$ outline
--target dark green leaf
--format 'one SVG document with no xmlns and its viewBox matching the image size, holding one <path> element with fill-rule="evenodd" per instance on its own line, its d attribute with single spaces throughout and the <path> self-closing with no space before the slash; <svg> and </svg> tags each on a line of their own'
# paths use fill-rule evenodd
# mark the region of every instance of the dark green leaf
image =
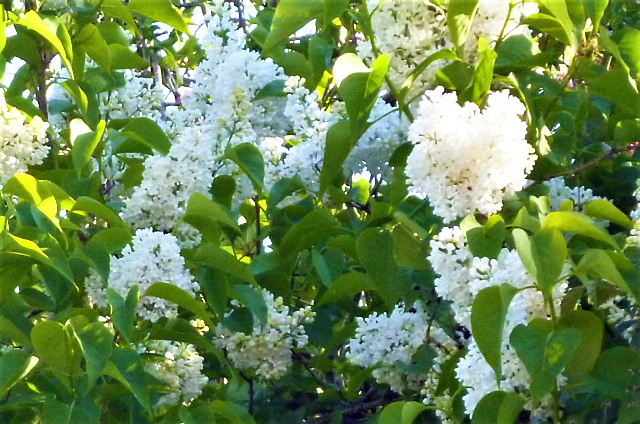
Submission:
<svg viewBox="0 0 640 424">
<path fill-rule="evenodd" d="M 494 391 L 484 396 L 479 402 L 473 412 L 472 424 L 513 424 L 517 419 L 520 412 L 524 406 L 525 402 L 518 394 L 512 392 Z"/>
<path fill-rule="evenodd" d="M 550 392 L 557 377 L 571 361 L 575 352 L 581 341 L 580 332 L 572 328 L 564 328 L 552 331 L 548 322 L 537 318 L 528 325 L 519 325 L 511 332 L 510 342 L 525 366 L 532 380 L 531 389 L 532 397 L 534 402 L 539 402 Z"/>
<path fill-rule="evenodd" d="M 477 294 L 473 302 L 471 316 L 471 323 L 473 335 L 480 351 L 489 365 L 494 369 L 498 384 L 502 379 L 502 339 L 505 319 L 509 308 L 510 302 L 518 291 L 516 288 L 508 284 L 503 284 L 500 286 L 494 286 L 483 289 Z"/>
</svg>

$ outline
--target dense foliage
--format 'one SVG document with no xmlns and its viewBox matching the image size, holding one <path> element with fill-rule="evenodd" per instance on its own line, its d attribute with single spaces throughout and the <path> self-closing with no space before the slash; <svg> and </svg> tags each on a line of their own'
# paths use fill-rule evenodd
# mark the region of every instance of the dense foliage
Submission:
<svg viewBox="0 0 640 424">
<path fill-rule="evenodd" d="M 465 423 L 640 423 L 640 216 L 636 149 L 640 141 L 640 3 L 636 0 L 185 0 L 5 0 L 1 1 L 0 66 L 4 75 L 0 107 L 0 417 L 2 423 Z"/>
</svg>

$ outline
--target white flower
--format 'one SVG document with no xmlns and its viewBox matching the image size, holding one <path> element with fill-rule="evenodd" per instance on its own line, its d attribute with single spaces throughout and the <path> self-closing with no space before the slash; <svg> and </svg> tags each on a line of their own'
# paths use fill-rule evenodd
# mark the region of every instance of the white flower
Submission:
<svg viewBox="0 0 640 424">
<path fill-rule="evenodd" d="M 137 312 L 139 317 L 154 322 L 163 317 L 173 318 L 177 316 L 178 306 L 161 298 L 144 296 L 146 291 L 153 284 L 158 282 L 171 283 L 193 295 L 199 290 L 199 286 L 185 267 L 184 259 L 180 254 L 180 249 L 178 241 L 174 236 L 153 231 L 149 229 L 141 229 L 136 232 L 131 245 L 127 245 L 122 251 L 120 257 L 112 256 L 110 263 L 110 273 L 107 286 L 113 289 L 122 297 L 126 297 L 133 286 L 138 285 L 141 296 Z M 85 279 L 85 288 L 91 301 L 98 306 L 107 306 L 105 286 L 100 284 L 98 277 L 94 274 Z"/>
<path fill-rule="evenodd" d="M 416 121 L 409 127 L 409 139 L 415 144 L 407 162 L 406 174 L 415 192 L 427 196 L 435 212 L 447 222 L 477 211 L 486 214 L 496 213 L 501 209 L 503 197 L 520 190 L 526 184 L 526 177 L 533 167 L 536 158 L 533 147 L 528 144 L 526 138 L 526 123 L 518 116 L 525 112 L 521 102 L 504 91 L 490 94 L 485 108 L 481 111 L 476 104 L 470 103 L 460 106 L 455 93 L 445 93 L 441 86 L 432 91 L 428 91 L 421 103 Z"/>
<path fill-rule="evenodd" d="M 207 193 L 212 184 L 215 164 L 215 156 L 212 148 L 208 145 L 208 134 L 203 127 L 195 127 L 185 131 L 182 136 L 174 142 L 167 156 L 156 154 L 147 158 L 145 162 L 142 183 L 135 188 L 123 211 L 123 218 L 139 228 L 151 227 L 162 230 L 172 230 L 185 212 L 191 195 L 196 192 Z"/>
<path fill-rule="evenodd" d="M 141 353 L 146 353 L 152 361 L 145 364 L 145 371 L 160 381 L 166 386 L 167 394 L 161 396 L 154 406 L 159 408 L 181 404 L 187 405 L 202 394 L 202 390 L 209 380 L 203 373 L 204 358 L 200 356 L 193 345 L 171 341 L 151 341 L 138 346 Z"/>
<path fill-rule="evenodd" d="M 29 166 L 41 164 L 48 155 L 50 148 L 47 144 L 46 132 L 49 125 L 37 116 L 30 118 L 15 107 L 6 104 L 3 91 L 0 95 L 0 183 L 5 182 L 17 173 L 27 172 Z"/>
<path fill-rule="evenodd" d="M 101 94 L 100 97 L 102 115 L 111 119 L 124 119 L 144 117 L 158 121 L 162 118 L 160 111 L 162 106 L 162 102 L 165 96 L 162 86 L 156 84 L 152 78 L 145 78 L 131 75 L 127 78 L 125 87 L 118 88 L 111 92 Z"/>
<path fill-rule="evenodd" d="M 563 177 L 556 177 L 542 183 L 549 188 L 549 192 L 547 196 L 550 198 L 552 210 L 557 211 L 566 200 L 572 200 L 575 205 L 581 207 L 581 209 L 590 201 L 600 199 L 600 197 L 593 195 L 592 190 L 582 186 L 578 187 L 571 187 L 566 185 Z"/>
<path fill-rule="evenodd" d="M 413 355 L 428 341 L 436 348 L 439 355 L 434 360 L 433 372 L 438 372 L 447 355 L 454 349 L 455 343 L 433 321 L 430 326 L 428 318 L 419 302 L 416 302 L 413 307 L 407 310 L 403 305 L 397 305 L 390 315 L 386 313 L 374 313 L 364 318 L 358 317 L 355 336 L 348 343 L 347 357 L 352 363 L 364 367 L 376 367 L 372 374 L 378 383 L 388 384 L 395 392 L 401 392 L 406 389 L 417 390 L 423 386 L 429 375 L 408 373 L 397 364 L 411 365 Z"/>
<path fill-rule="evenodd" d="M 312 322 L 315 315 L 310 306 L 290 312 L 289 307 L 284 305 L 281 297 L 274 298 L 273 294 L 263 289 L 262 293 L 267 307 L 267 324 L 262 325 L 255 319 L 252 333 L 234 332 L 227 329 L 220 323 L 216 328 L 216 338 L 213 342 L 220 348 L 225 349 L 229 358 L 237 368 L 253 372 L 257 377 L 269 380 L 274 380 L 283 376 L 292 364 L 292 348 L 304 348 L 309 343 L 303 324 Z"/>
</svg>

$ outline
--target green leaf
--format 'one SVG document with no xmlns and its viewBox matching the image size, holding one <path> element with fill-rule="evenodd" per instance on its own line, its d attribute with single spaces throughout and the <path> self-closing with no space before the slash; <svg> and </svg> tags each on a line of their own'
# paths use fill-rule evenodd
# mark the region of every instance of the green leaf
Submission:
<svg viewBox="0 0 640 424">
<path fill-rule="evenodd" d="M 628 229 L 632 229 L 634 225 L 632 220 L 628 218 L 625 214 L 609 201 L 604 199 L 597 199 L 591 201 L 586 205 L 584 213 L 589 216 L 598 219 L 604 219 L 617 224 Z"/>
<path fill-rule="evenodd" d="M 405 287 L 401 286 L 398 276 L 399 271 L 393 257 L 393 240 L 390 233 L 379 228 L 369 228 L 362 231 L 358 236 L 356 243 L 357 253 L 361 263 L 367 272 L 369 277 L 374 281 L 376 289 L 389 308 L 396 304 L 397 299 L 403 295 Z"/>
<path fill-rule="evenodd" d="M 139 355 L 135 350 L 116 347 L 113 352 L 112 355 L 105 368 L 105 373 L 118 381 L 126 387 L 136 398 L 145 409 L 149 412 L 151 411 L 151 399 L 149 389 L 150 380 L 147 374 L 144 370 L 144 366 Z"/>
<path fill-rule="evenodd" d="M 479 0 L 451 0 L 448 2 L 447 13 L 447 26 L 448 26 L 452 41 L 457 48 L 464 44 L 467 38 L 472 21 L 478 8 Z"/>
<path fill-rule="evenodd" d="M 552 228 L 543 228 L 533 236 L 529 237 L 524 230 L 518 228 L 513 230 L 512 234 L 520 257 L 528 272 L 535 278 L 537 285 L 546 297 L 550 296 L 556 284 L 559 280 L 566 264 L 568 254 L 565 240 L 563 235 L 558 229 Z"/>
<path fill-rule="evenodd" d="M 246 409 L 239 405 L 230 401 L 214 400 L 209 404 L 209 408 L 218 416 L 223 417 L 225 421 L 231 424 L 256 424 L 253 418 Z"/>
<path fill-rule="evenodd" d="M 539 0 L 540 5 L 544 7 L 551 12 L 551 13 L 559 22 L 565 34 L 565 37 L 569 42 L 565 44 L 575 47 L 578 41 L 574 33 L 574 25 L 569 12 L 567 2 L 554 0 Z"/>
<path fill-rule="evenodd" d="M 197 249 L 192 261 L 206 265 L 229 274 L 237 278 L 242 281 L 250 282 L 254 283 L 256 281 L 245 263 L 241 262 L 232 254 L 221 248 L 221 247 L 211 243 L 204 243 Z"/>
<path fill-rule="evenodd" d="M 205 304 L 195 299 L 194 296 L 183 289 L 174 284 L 161 282 L 156 282 L 147 289 L 142 295 L 146 297 L 155 297 L 163 299 L 180 306 L 194 313 L 201 319 L 205 321 L 207 325 L 211 328 L 215 327 Z"/>
<path fill-rule="evenodd" d="M 263 54 L 267 53 L 280 43 L 309 22 L 314 19 L 324 15 L 325 11 L 325 2 L 322 0 L 280 0 L 277 5 L 276 11 L 272 21 L 270 31 L 263 45 Z"/>
<path fill-rule="evenodd" d="M 521 398 L 518 394 L 512 392 L 494 391 L 484 396 L 479 402 L 473 412 L 471 424 L 513 424 L 517 419 L 520 412 L 525 404 L 525 400 Z"/>
<path fill-rule="evenodd" d="M 397 265 L 401 267 L 409 267 L 409 268 L 425 270 L 431 268 L 427 259 L 428 253 L 428 249 L 427 244 L 419 240 L 409 228 L 405 225 L 400 224 L 394 228 L 392 233 L 393 239 L 393 246 L 394 258 Z"/>
<path fill-rule="evenodd" d="M 144 69 L 149 66 L 149 62 L 145 59 L 134 52 L 127 46 L 125 46 L 118 44 L 109 44 L 107 47 L 111 62 L 111 66 L 113 70 L 124 69 Z"/>
<path fill-rule="evenodd" d="M 84 26 L 76 36 L 74 41 L 79 45 L 81 45 L 83 50 L 88 54 L 90 58 L 94 60 L 104 71 L 109 72 L 111 68 L 111 59 L 107 45 L 101 33 L 95 25 L 89 23 Z"/>
<path fill-rule="evenodd" d="M 329 186 L 337 179 L 342 170 L 342 166 L 349 155 L 353 147 L 353 138 L 350 131 L 351 125 L 350 120 L 341 120 L 329 128 L 326 137 L 326 145 L 324 151 L 323 163 L 320 175 L 320 192 L 324 193 Z"/>
<path fill-rule="evenodd" d="M 610 0 L 581 0 L 582 5 L 586 16 L 591 19 L 593 26 L 596 30 L 600 27 L 600 22 L 604 14 L 608 4 Z"/>
<path fill-rule="evenodd" d="M 38 180 L 29 174 L 22 174 L 20 173 L 15 175 L 7 181 L 4 187 L 5 193 L 15 195 L 30 202 L 59 230 L 62 232 L 57 216 L 59 208 L 58 207 L 57 197 L 65 200 L 66 207 L 73 202 L 63 190 L 52 183 Z M 68 202 L 69 198 L 72 202 Z"/>
<path fill-rule="evenodd" d="M 540 402 L 550 392 L 557 377 L 571 361 L 575 352 L 581 341 L 580 332 L 572 328 L 561 328 L 552 332 L 548 321 L 540 319 L 535 319 L 527 325 L 519 325 L 511 332 L 510 342 L 525 366 L 532 380 L 531 393 L 534 402 Z"/>
<path fill-rule="evenodd" d="M 221 223 L 229 227 L 240 234 L 241 232 L 236 221 L 232 219 L 229 212 L 223 207 L 202 193 L 197 192 L 191 195 L 184 218 L 185 222 L 189 223 L 199 230 L 204 234 L 206 230 L 207 225 L 216 225 Z"/>
<path fill-rule="evenodd" d="M 104 0 L 101 2 L 100 9 L 105 15 L 113 17 L 118 19 L 125 23 L 129 27 L 128 29 L 132 32 L 137 32 L 138 30 L 134 19 L 132 15 L 127 8 L 122 2 L 121 0 Z"/>
<path fill-rule="evenodd" d="M 113 342 L 113 335 L 101 322 L 96 322 L 88 325 L 76 333 L 83 351 L 86 363 L 86 367 L 89 383 L 87 390 L 89 392 L 97 380 L 103 373 L 107 361 L 110 357 L 112 353 Z"/>
<path fill-rule="evenodd" d="M 581 341 L 571 362 L 567 364 L 564 374 L 571 382 L 574 382 L 584 375 L 591 372 L 601 351 L 602 347 L 604 328 L 603 323 L 599 317 L 593 312 L 580 310 L 574 310 L 562 315 L 559 321 L 559 325 L 564 328 L 572 328 L 577 329 L 580 333 Z"/>
<path fill-rule="evenodd" d="M 426 408 L 425 404 L 418 402 L 401 402 L 392 403 L 384 407 L 379 417 L 378 424 L 412 424 L 415 420 Z"/>
<path fill-rule="evenodd" d="M 604 279 L 619 287 L 619 288 L 633 296 L 634 294 L 618 269 L 613 259 L 606 251 L 599 249 L 588 249 L 578 264 L 577 270 L 582 273 L 586 273 L 596 277 Z"/>
<path fill-rule="evenodd" d="M 133 331 L 139 297 L 139 289 L 137 284 L 130 289 L 126 299 L 122 298 L 116 291 L 111 288 L 107 288 L 106 292 L 108 300 L 112 307 L 112 312 L 111 316 L 115 326 L 126 339 L 130 341 L 133 339 Z"/>
<path fill-rule="evenodd" d="M 488 41 L 484 38 L 480 38 L 478 42 L 479 58 L 473 76 L 471 84 L 461 93 L 459 98 L 461 102 L 469 101 L 481 103 L 485 96 L 490 90 L 493 79 L 493 73 L 495 62 L 497 57 L 497 53 L 489 47 Z"/>
<path fill-rule="evenodd" d="M 337 234 L 340 227 L 338 221 L 326 210 L 320 209 L 309 213 L 299 222 L 290 228 L 284 236 L 278 247 L 278 251 L 285 261 L 296 257 L 299 252 L 303 250 L 325 241 L 330 237 Z"/>
<path fill-rule="evenodd" d="M 89 162 L 94 151 L 102 139 L 106 126 L 106 122 L 101 120 L 95 131 L 91 131 L 81 119 L 75 118 L 70 124 L 71 135 L 73 147 L 72 152 L 72 160 L 78 176 L 81 177 L 81 172 Z"/>
<path fill-rule="evenodd" d="M 597 360 L 593 370 L 591 383 L 601 392 L 609 396 L 620 399 L 629 399 L 629 391 L 631 387 L 640 385 L 640 377 L 638 377 L 640 370 L 640 354 L 634 348 L 617 346 L 610 348 L 603 352 Z"/>
<path fill-rule="evenodd" d="M 565 232 L 573 232 L 588 237 L 605 242 L 617 249 L 618 245 L 607 232 L 595 226 L 592 220 L 583 214 L 576 212 L 563 211 L 561 212 L 551 212 L 546 218 L 543 224 L 543 228 L 555 228 Z"/>
<path fill-rule="evenodd" d="M 129 233 L 130 229 L 129 225 L 124 222 L 115 211 L 102 203 L 90 197 L 82 197 L 78 198 L 71 211 L 80 211 L 89 213 L 104 219 L 112 228 L 121 228 Z"/>
<path fill-rule="evenodd" d="M 567 45 L 571 45 L 572 42 L 571 37 L 567 33 L 560 20 L 553 16 L 542 13 L 535 13 L 528 16 L 524 19 L 523 23 L 533 28 L 550 35 L 559 41 Z"/>
<path fill-rule="evenodd" d="M 69 72 L 73 79 L 73 69 L 71 65 L 70 57 L 67 56 L 67 52 L 62 42 L 50 25 L 56 27 L 61 24 L 55 20 L 45 21 L 39 16 L 37 12 L 30 10 L 22 17 L 16 23 L 36 32 L 51 44 L 53 48 L 57 51 L 61 58 L 62 62 Z"/>
<path fill-rule="evenodd" d="M 236 293 L 234 297 L 250 310 L 253 316 L 254 320 L 262 326 L 266 325 L 268 314 L 267 306 L 265 300 L 261 292 L 251 285 L 241 284 L 232 286 L 232 290 Z"/>
<path fill-rule="evenodd" d="M 459 57 L 458 57 L 453 49 L 442 49 L 430 55 L 421 62 L 411 73 L 403 83 L 400 90 L 399 98 L 399 102 L 404 103 L 407 95 L 414 83 L 427 68 L 433 63 L 439 60 L 461 61 Z"/>
<path fill-rule="evenodd" d="M 37 357 L 31 356 L 27 352 L 19 350 L 12 350 L 0 356 L 0 396 L 4 396 L 13 386 L 29 374 L 32 369 L 36 366 L 39 361 Z"/>
<path fill-rule="evenodd" d="M 504 324 L 505 319 L 508 312 L 510 302 L 519 290 L 508 284 L 503 284 L 500 286 L 493 286 L 482 289 L 476 296 L 472 304 L 471 319 L 472 333 L 480 351 L 483 355 L 488 364 L 492 367 L 495 372 L 498 388 L 502 379 L 502 343 Z"/>
<path fill-rule="evenodd" d="M 367 129 L 367 121 L 377 98 L 389 68 L 390 59 L 389 55 L 381 55 L 374 62 L 371 69 L 367 68 L 354 53 L 346 53 L 337 59 L 333 70 L 338 86 L 339 93 L 345 103 L 354 138 L 352 146 Z"/>
<path fill-rule="evenodd" d="M 130 0 L 127 7 L 132 11 L 168 25 L 175 29 L 184 33 L 189 34 L 189 30 L 181 14 L 180 10 L 175 7 L 170 0 Z"/>
<path fill-rule="evenodd" d="M 275 207 L 288 196 L 300 190 L 305 190 L 305 184 L 297 173 L 294 177 L 281 179 L 274 184 L 269 194 L 269 197 L 267 203 L 267 209 L 270 210 Z"/>
<path fill-rule="evenodd" d="M 258 193 L 262 192 L 264 188 L 264 177 L 265 173 L 264 168 L 264 161 L 261 153 L 257 146 L 252 143 L 246 142 L 248 143 L 242 143 L 229 149 L 225 152 L 226 156 L 237 164 L 242 170 L 249 177 Z"/>
<path fill-rule="evenodd" d="M 71 341 L 64 327 L 61 323 L 53 321 L 43 321 L 36 324 L 33 328 L 31 334 L 31 339 L 34 347 L 40 359 L 51 368 L 59 371 L 66 376 L 70 376 L 76 373 L 79 364 L 72 350 L 72 346 Z"/>
<path fill-rule="evenodd" d="M 157 151 L 163 155 L 167 155 L 171 147 L 171 142 L 165 133 L 156 122 L 148 118 L 142 117 L 131 119 L 121 131 L 124 135 L 133 140 L 151 148 Z"/>
<path fill-rule="evenodd" d="M 621 108 L 626 112 L 634 117 L 640 115 L 640 95 L 637 90 L 635 83 L 630 77 L 627 71 L 621 67 L 616 67 L 602 74 L 589 75 L 585 73 L 585 80 L 587 80 L 587 88 L 590 93 L 597 95 L 613 102 L 617 108 Z"/>
<path fill-rule="evenodd" d="M 640 30 L 632 28 L 624 28 L 624 29 L 617 31 L 613 34 L 612 39 L 618 47 L 620 54 L 629 68 L 633 77 L 638 78 L 640 71 L 640 49 L 639 45 L 640 41 Z"/>
<path fill-rule="evenodd" d="M 466 231 L 467 240 L 471 253 L 477 257 L 487 257 L 492 259 L 496 259 L 502 249 L 506 233 L 506 226 L 503 218 L 498 215 L 491 215 L 488 219 L 485 225 L 472 228 Z"/>
<path fill-rule="evenodd" d="M 450 0 L 447 6 L 447 25 L 449 28 L 449 32 L 451 35 L 451 40 L 456 47 L 460 47 L 467 39 L 468 32 L 478 7 L 479 0 Z"/>
<path fill-rule="evenodd" d="M 345 299 L 349 299 L 356 294 L 365 291 L 372 291 L 375 287 L 371 279 L 366 274 L 358 272 L 349 272 L 337 278 L 319 300 L 318 305 L 323 305 Z"/>
</svg>

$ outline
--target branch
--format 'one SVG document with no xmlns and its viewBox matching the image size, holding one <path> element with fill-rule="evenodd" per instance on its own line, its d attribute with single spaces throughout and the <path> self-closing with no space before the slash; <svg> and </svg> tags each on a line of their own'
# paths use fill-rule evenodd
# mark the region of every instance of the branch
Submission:
<svg viewBox="0 0 640 424">
<path fill-rule="evenodd" d="M 570 169 L 553 175 L 546 178 L 548 180 L 558 177 L 573 176 L 581 174 L 585 172 L 607 160 L 612 159 L 625 152 L 629 152 L 633 153 L 640 143 L 640 142 L 634 142 L 623 148 L 618 148 L 614 147 L 608 152 L 600 158 L 594 160 L 586 163 L 575 168 Z"/>
</svg>

